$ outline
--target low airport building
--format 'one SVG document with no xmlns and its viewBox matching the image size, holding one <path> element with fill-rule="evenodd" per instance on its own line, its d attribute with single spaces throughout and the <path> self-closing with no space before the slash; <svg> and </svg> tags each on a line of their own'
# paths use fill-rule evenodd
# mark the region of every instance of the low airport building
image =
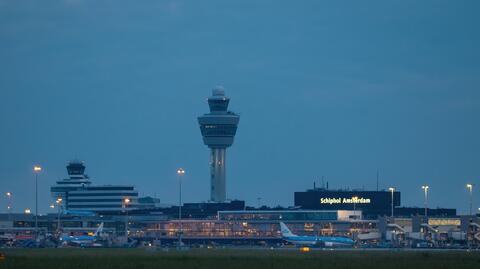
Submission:
<svg viewBox="0 0 480 269">
<path fill-rule="evenodd" d="M 51 195 L 65 211 L 88 211 L 106 215 L 107 214 L 117 214 L 129 210 L 134 210 L 140 208 L 139 203 L 138 191 L 132 185 L 93 185 L 89 177 L 85 172 L 86 168 L 84 162 L 74 160 L 68 163 L 67 167 L 68 178 L 57 181 L 55 185 L 51 187 Z M 127 198 L 128 203 L 125 202 Z"/>
<path fill-rule="evenodd" d="M 307 210 L 357 210 L 361 211 L 364 219 L 376 219 L 380 216 L 390 216 L 392 213 L 392 203 L 393 205 L 393 212 L 394 216 L 399 216 L 407 217 L 424 214 L 424 208 L 408 207 L 401 207 L 401 192 L 394 190 L 380 190 L 376 191 L 360 190 L 338 189 L 318 188 L 314 185 L 313 189 L 294 193 L 294 204 L 296 208 Z M 448 209 L 444 208 L 430 209 L 429 207 L 427 215 L 432 216 L 445 217 L 449 216 L 451 217 L 456 215 L 456 209 Z"/>
<path fill-rule="evenodd" d="M 45 240 L 55 234 L 78 235 L 91 234 L 102 222 L 110 240 L 107 246 L 114 245 L 116 238 L 125 236 L 127 230 L 130 238 L 136 241 L 157 242 L 167 245 L 176 244 L 181 233 L 184 244 L 248 244 L 276 245 L 285 243 L 281 237 L 279 223 L 285 222 L 293 233 L 300 235 L 337 236 L 347 237 L 355 240 L 358 246 L 380 246 L 384 244 L 394 247 L 406 247 L 418 245 L 436 247 L 469 246 L 480 246 L 480 216 L 430 217 L 418 216 L 406 217 L 381 217 L 375 220 L 361 218 L 363 212 L 355 210 L 303 210 L 279 209 L 277 210 L 241 210 L 219 211 L 215 218 L 190 218 L 182 219 L 172 218 L 160 212 L 140 213 L 142 211 L 131 211 L 123 215 L 91 215 L 51 214 L 39 216 L 38 221 L 39 232 Z M 0 239 L 14 238 L 18 240 L 33 239 L 35 228 L 35 218 L 33 214 L 20 214 L 0 214 Z"/>
</svg>

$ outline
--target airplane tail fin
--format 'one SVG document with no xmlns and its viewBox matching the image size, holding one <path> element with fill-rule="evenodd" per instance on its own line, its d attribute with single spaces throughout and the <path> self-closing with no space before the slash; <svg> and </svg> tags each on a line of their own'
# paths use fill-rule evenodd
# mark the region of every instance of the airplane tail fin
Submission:
<svg viewBox="0 0 480 269">
<path fill-rule="evenodd" d="M 94 232 L 94 236 L 98 236 L 103 230 L 104 223 L 102 222 L 98 228 L 97 229 L 95 233 Z"/>
<path fill-rule="evenodd" d="M 288 237 L 295 236 L 295 234 L 293 234 L 287 226 L 282 222 L 280 222 L 281 231 L 282 237 Z"/>
</svg>

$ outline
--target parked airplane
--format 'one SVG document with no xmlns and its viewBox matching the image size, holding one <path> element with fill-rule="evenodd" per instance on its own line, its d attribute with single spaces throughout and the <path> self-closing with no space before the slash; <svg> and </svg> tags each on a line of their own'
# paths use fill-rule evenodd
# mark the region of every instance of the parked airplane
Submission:
<svg viewBox="0 0 480 269">
<path fill-rule="evenodd" d="M 305 246 L 313 246 L 336 247 L 352 247 L 355 243 L 352 239 L 345 237 L 318 236 L 300 236 L 293 234 L 287 226 L 282 222 L 280 222 L 282 238 L 286 241 L 292 243 L 296 245 Z"/>
<path fill-rule="evenodd" d="M 102 246 L 101 244 L 95 242 L 97 241 L 100 234 L 103 230 L 104 223 L 102 222 L 95 232 L 92 236 L 87 235 L 77 236 L 66 236 L 60 237 L 60 242 L 65 245 L 72 245 L 86 247 L 84 246 L 89 246 L 93 247 Z"/>
</svg>

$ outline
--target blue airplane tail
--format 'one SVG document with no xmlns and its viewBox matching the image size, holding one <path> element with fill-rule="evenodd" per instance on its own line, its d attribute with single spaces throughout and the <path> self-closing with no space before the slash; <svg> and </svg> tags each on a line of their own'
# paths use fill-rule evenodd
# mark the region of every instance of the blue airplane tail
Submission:
<svg viewBox="0 0 480 269">
<path fill-rule="evenodd" d="M 280 225 L 282 237 L 290 237 L 295 236 L 285 224 L 286 223 L 280 222 Z"/>
<path fill-rule="evenodd" d="M 104 223 L 102 222 L 95 232 L 94 235 L 95 237 L 99 235 L 103 230 Z"/>
</svg>

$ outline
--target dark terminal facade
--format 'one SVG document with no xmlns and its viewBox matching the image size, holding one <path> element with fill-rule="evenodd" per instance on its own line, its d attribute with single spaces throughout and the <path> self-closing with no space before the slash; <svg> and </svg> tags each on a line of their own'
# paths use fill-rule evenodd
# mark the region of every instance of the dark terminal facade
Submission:
<svg viewBox="0 0 480 269">
<path fill-rule="evenodd" d="M 357 210 L 361 211 L 365 217 L 372 217 L 382 215 L 390 215 L 392 202 L 394 207 L 399 207 L 401 204 L 401 194 L 397 191 L 375 191 L 353 190 L 331 190 L 324 188 L 316 188 L 301 192 L 294 192 L 294 205 L 303 209 L 326 210 Z"/>
<path fill-rule="evenodd" d="M 392 201 L 393 203 L 393 212 L 394 216 L 398 217 L 402 216 L 406 217 L 424 214 L 424 208 L 408 207 L 401 207 L 401 194 L 399 191 L 383 190 L 374 191 L 356 190 L 331 190 L 327 188 L 314 188 L 306 191 L 294 193 L 294 204 L 296 208 L 307 210 L 356 210 L 361 211 L 364 218 L 371 219 L 375 219 L 381 216 L 390 216 L 392 213 Z M 428 208 L 428 216 L 456 216 L 456 209 L 438 208 L 434 209 Z"/>
</svg>

